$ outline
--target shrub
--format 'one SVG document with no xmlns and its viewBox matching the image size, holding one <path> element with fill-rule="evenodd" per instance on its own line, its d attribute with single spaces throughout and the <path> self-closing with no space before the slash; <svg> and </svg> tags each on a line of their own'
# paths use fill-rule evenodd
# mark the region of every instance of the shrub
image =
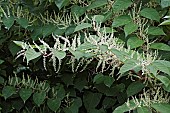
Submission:
<svg viewBox="0 0 170 113">
<path fill-rule="evenodd" d="M 170 89 L 170 68 L 169 23 L 169 10 L 170 2 L 165 0 L 110 0 L 2 0 L 0 3 L 0 23 L 1 27 L 0 36 L 0 92 L 1 90 L 0 107 L 2 113 L 14 112 L 19 113 L 38 113 L 52 112 L 63 113 L 122 113 L 126 112 L 149 113 L 154 112 L 168 113 L 170 109 L 170 99 L 169 95 Z"/>
</svg>

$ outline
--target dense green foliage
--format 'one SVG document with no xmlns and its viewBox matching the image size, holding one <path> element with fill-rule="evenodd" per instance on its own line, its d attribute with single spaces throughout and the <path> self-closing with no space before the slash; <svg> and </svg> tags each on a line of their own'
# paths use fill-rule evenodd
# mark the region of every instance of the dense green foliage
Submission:
<svg viewBox="0 0 170 113">
<path fill-rule="evenodd" d="M 135 113 L 169 113 L 170 109 L 170 43 L 170 13 L 169 9 L 170 3 L 168 0 L 81 0 L 1 0 L 0 3 L 0 109 L 2 113 L 14 112 L 17 113 L 51 113 L 55 112 L 60 113 L 122 113 L 132 111 Z"/>
</svg>

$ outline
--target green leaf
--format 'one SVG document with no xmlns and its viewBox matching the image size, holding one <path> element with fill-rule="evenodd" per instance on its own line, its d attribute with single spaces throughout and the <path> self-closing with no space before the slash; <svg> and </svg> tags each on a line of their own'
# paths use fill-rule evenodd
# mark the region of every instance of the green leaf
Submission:
<svg viewBox="0 0 170 113">
<path fill-rule="evenodd" d="M 104 53 L 108 51 L 108 46 L 106 45 L 100 45 L 100 49 L 102 53 Z"/>
<path fill-rule="evenodd" d="M 137 65 L 137 61 L 132 59 L 128 59 L 130 60 L 126 60 L 124 63 L 124 64 L 120 69 L 119 73 L 123 74 L 128 71 L 132 70 L 138 67 L 139 67 L 141 66 Z"/>
<path fill-rule="evenodd" d="M 165 86 L 166 87 L 168 87 L 170 84 L 170 80 L 165 76 L 164 76 L 159 75 L 155 77 L 160 80 Z"/>
<path fill-rule="evenodd" d="M 85 52 L 76 50 L 77 51 L 74 51 L 70 49 L 70 52 L 74 55 L 77 60 L 79 60 L 81 58 L 85 56 Z"/>
<path fill-rule="evenodd" d="M 86 8 L 88 9 L 86 10 L 90 10 L 95 8 L 100 7 L 107 4 L 108 3 L 107 0 L 96 0 Z"/>
<path fill-rule="evenodd" d="M 170 46 L 167 45 L 163 43 L 152 43 L 150 46 L 150 48 L 155 49 L 167 51 L 170 51 Z"/>
<path fill-rule="evenodd" d="M 3 77 L 0 76 L 0 84 L 4 84 L 5 81 Z"/>
<path fill-rule="evenodd" d="M 86 109 L 88 109 L 88 110 L 96 107 L 99 103 L 101 99 L 102 95 L 101 93 L 95 93 L 89 92 L 85 92 L 84 96 L 83 97 L 83 101 Z"/>
<path fill-rule="evenodd" d="M 60 11 L 61 9 L 61 8 L 69 4 L 69 0 L 55 0 L 55 4 L 59 9 Z"/>
<path fill-rule="evenodd" d="M 12 28 L 11 27 L 14 23 L 14 17 L 10 16 L 11 17 L 5 18 L 5 17 L 2 19 L 3 23 L 7 28 L 8 29 Z"/>
<path fill-rule="evenodd" d="M 104 19 L 104 16 L 102 15 L 94 15 L 93 19 L 94 17 L 94 21 L 96 21 L 98 23 L 102 23 Z"/>
<path fill-rule="evenodd" d="M 118 32 L 116 30 L 110 27 L 104 27 L 100 29 L 100 32 L 105 33 L 111 33 Z"/>
<path fill-rule="evenodd" d="M 157 111 L 161 113 L 169 113 L 170 109 L 170 104 L 164 103 L 153 103 L 155 104 L 151 104 L 151 108 L 152 107 Z"/>
<path fill-rule="evenodd" d="M 103 22 L 105 22 L 109 20 L 111 17 L 112 19 L 113 11 L 111 10 L 109 11 L 103 15 L 104 17 Z"/>
<path fill-rule="evenodd" d="M 20 41 L 13 41 L 16 45 L 24 49 L 25 49 L 25 45 L 26 45 L 24 42 Z"/>
<path fill-rule="evenodd" d="M 72 85 L 73 85 L 73 76 L 70 74 L 65 73 L 61 78 L 62 82 L 64 82 L 67 86 Z"/>
<path fill-rule="evenodd" d="M 5 60 L 1 60 L 0 58 L 0 63 L 1 65 L 4 61 Z"/>
<path fill-rule="evenodd" d="M 58 59 L 62 59 L 66 56 L 66 52 L 65 51 L 61 51 L 53 49 L 53 52 L 54 56 L 58 58 Z"/>
<path fill-rule="evenodd" d="M 117 27 L 125 25 L 131 22 L 132 20 L 129 15 L 122 15 L 120 16 L 119 16 L 113 20 L 112 27 Z"/>
<path fill-rule="evenodd" d="M 105 79 L 104 75 L 100 73 L 101 74 L 98 74 L 94 77 L 93 82 L 97 84 L 103 83 Z"/>
<path fill-rule="evenodd" d="M 74 32 L 76 32 L 86 28 L 92 27 L 92 25 L 88 23 L 80 23 L 82 24 L 78 24 L 75 29 Z"/>
<path fill-rule="evenodd" d="M 60 99 L 48 99 L 47 102 L 48 107 L 53 111 L 56 112 L 60 106 L 61 104 L 61 103 Z"/>
<path fill-rule="evenodd" d="M 46 96 L 46 92 L 44 91 L 40 92 L 39 93 L 37 92 L 33 94 L 33 100 L 38 107 L 40 107 L 40 106 L 44 101 Z"/>
<path fill-rule="evenodd" d="M 132 36 L 134 37 L 130 37 L 127 42 L 127 46 L 130 46 L 131 50 L 132 49 L 139 47 L 143 45 L 144 41 L 140 39 L 136 36 Z"/>
<path fill-rule="evenodd" d="M 160 25 L 170 25 L 170 19 L 168 20 L 163 21 Z"/>
<path fill-rule="evenodd" d="M 133 23 L 134 22 L 129 22 L 131 23 L 126 24 L 124 28 L 125 35 L 126 37 L 130 34 L 137 30 L 138 29 L 138 25 Z"/>
<path fill-rule="evenodd" d="M 170 75 L 170 62 L 169 61 L 161 60 L 157 60 L 150 64 L 150 65 L 154 66 L 157 70 L 161 71 L 169 75 Z"/>
<path fill-rule="evenodd" d="M 149 27 L 148 30 L 148 34 L 153 35 L 165 35 L 164 31 L 159 27 Z"/>
<path fill-rule="evenodd" d="M 160 18 L 159 14 L 155 9 L 151 8 L 145 8 L 140 11 L 140 15 L 144 17 L 149 19 L 158 21 L 159 23 Z"/>
<path fill-rule="evenodd" d="M 55 87 L 54 88 L 57 92 L 57 96 L 55 96 L 61 100 L 64 98 L 66 93 L 63 85 L 60 84 Z"/>
<path fill-rule="evenodd" d="M 98 48 L 94 45 L 88 42 L 86 42 L 78 46 L 78 48 L 76 50 L 82 51 L 83 50 L 95 49 Z"/>
<path fill-rule="evenodd" d="M 112 53 L 116 55 L 119 60 L 124 61 L 125 59 L 126 57 L 127 59 L 129 55 L 123 51 L 120 51 L 116 49 L 112 48 L 111 51 Z"/>
<path fill-rule="evenodd" d="M 61 28 L 56 28 L 53 32 L 54 35 L 63 35 L 65 31 L 65 29 Z M 67 34 L 66 33 L 66 35 L 67 35 Z"/>
<path fill-rule="evenodd" d="M 73 5 L 71 8 L 71 12 L 72 14 L 77 16 L 78 17 L 82 16 L 86 11 L 86 7 L 81 7 L 77 5 Z"/>
<path fill-rule="evenodd" d="M 24 27 L 22 28 L 27 28 L 29 24 L 28 20 L 24 18 L 20 18 L 16 19 L 16 20 L 20 26 Z"/>
<path fill-rule="evenodd" d="M 130 100 L 128 103 L 128 106 L 127 103 L 125 103 L 122 105 L 117 107 L 113 112 L 114 113 L 124 113 L 131 110 L 136 109 L 136 103 L 134 103 L 134 100 Z"/>
<path fill-rule="evenodd" d="M 170 6 L 170 1 L 168 0 L 161 0 L 161 7 L 164 8 Z"/>
<path fill-rule="evenodd" d="M 113 77 L 109 76 L 104 76 L 104 83 L 107 87 L 111 87 L 111 86 L 115 80 Z"/>
<path fill-rule="evenodd" d="M 82 102 L 80 98 L 76 98 L 75 100 L 74 98 L 73 104 L 72 102 L 71 106 L 67 107 L 64 108 L 64 112 L 67 113 L 79 113 L 79 106 L 80 108 L 82 106 Z"/>
<path fill-rule="evenodd" d="M 72 25 L 68 27 L 67 28 L 65 32 L 66 37 L 67 36 L 73 34 L 76 27 L 75 25 Z"/>
<path fill-rule="evenodd" d="M 118 11 L 127 9 L 128 7 L 132 5 L 132 1 L 130 0 L 116 0 L 113 5 L 113 11 L 116 12 Z"/>
<path fill-rule="evenodd" d="M 24 104 L 22 100 L 20 99 L 16 99 L 11 101 L 12 105 L 13 108 L 19 111 L 24 107 Z"/>
<path fill-rule="evenodd" d="M 140 107 L 137 108 L 137 113 L 151 113 L 150 109 L 148 107 L 144 106 Z"/>
<path fill-rule="evenodd" d="M 4 86 L 2 90 L 2 94 L 5 99 L 5 100 L 11 96 L 16 93 L 16 91 L 15 87 L 11 86 Z"/>
<path fill-rule="evenodd" d="M 43 37 L 45 37 L 50 35 L 56 30 L 56 26 L 52 24 L 50 24 L 42 26 L 42 33 Z"/>
<path fill-rule="evenodd" d="M 18 51 L 22 50 L 20 49 L 22 48 L 18 46 L 13 42 L 11 42 L 8 47 L 8 48 L 10 51 L 13 57 L 18 53 Z"/>
<path fill-rule="evenodd" d="M 34 49 L 30 48 L 29 47 L 25 53 L 26 58 L 27 60 L 27 65 L 29 62 L 30 61 L 34 59 L 37 58 L 42 54 L 40 52 L 36 52 Z"/>
<path fill-rule="evenodd" d="M 126 93 L 127 91 L 127 96 L 129 97 L 134 95 L 140 92 L 145 86 L 144 84 L 138 81 L 134 82 L 132 82 L 128 87 Z"/>
<path fill-rule="evenodd" d="M 31 89 L 21 88 L 21 91 L 20 89 L 19 94 L 21 98 L 24 102 L 25 104 L 26 101 L 31 95 L 33 91 Z"/>
<path fill-rule="evenodd" d="M 113 107 L 115 104 L 117 100 L 110 97 L 105 97 L 102 104 L 103 106 L 103 108 L 107 109 Z"/>
<path fill-rule="evenodd" d="M 33 32 L 31 34 L 31 38 L 34 40 L 38 40 L 40 36 L 41 37 L 42 37 L 43 31 L 43 26 L 34 26 L 33 28 Z"/>
<path fill-rule="evenodd" d="M 80 91 L 82 91 L 85 86 L 88 85 L 87 78 L 87 73 L 85 72 L 83 73 L 81 73 L 78 77 L 74 79 L 74 87 Z"/>
<path fill-rule="evenodd" d="M 146 66 L 146 67 L 149 71 L 151 73 L 155 76 L 157 75 L 157 71 L 158 71 L 157 67 L 155 65 L 154 66 L 152 62 L 150 65 Z"/>
<path fill-rule="evenodd" d="M 115 80 L 113 77 L 108 76 L 104 76 L 104 75 L 100 73 L 101 74 L 98 74 L 94 77 L 93 82 L 97 84 L 103 83 L 108 87 L 110 87 L 112 85 Z"/>
</svg>

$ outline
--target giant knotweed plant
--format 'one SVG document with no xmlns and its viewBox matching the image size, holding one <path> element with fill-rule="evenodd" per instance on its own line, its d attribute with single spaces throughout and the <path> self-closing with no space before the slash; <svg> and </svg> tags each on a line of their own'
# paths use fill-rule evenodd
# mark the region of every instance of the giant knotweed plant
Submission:
<svg viewBox="0 0 170 113">
<path fill-rule="evenodd" d="M 75 35 L 71 42 L 67 37 L 65 37 L 52 34 L 55 42 L 52 48 L 51 46 L 44 41 L 45 40 L 39 39 L 39 40 L 41 44 L 39 45 L 34 42 L 33 43 L 34 45 L 18 42 L 16 41 L 14 42 L 23 48 L 18 54 L 17 58 L 21 56 L 21 55 L 25 56 L 22 58 L 27 58 L 27 63 L 32 60 L 42 55 L 43 57 L 43 62 L 45 70 L 46 68 L 46 60 L 49 56 L 50 57 L 55 71 L 58 72 L 60 68 L 61 62 L 64 57 L 66 57 L 66 53 L 68 53 L 68 51 L 72 53 L 69 64 L 70 63 L 71 63 L 73 72 L 78 70 L 81 66 L 82 67 L 81 71 L 82 71 L 96 58 L 98 62 L 96 68 L 96 72 L 103 72 L 109 69 L 109 70 L 113 71 L 109 74 L 114 76 L 114 70 L 115 68 L 119 68 L 124 64 L 129 63 L 133 63 L 132 67 L 128 68 L 127 70 L 124 66 L 120 69 L 120 73 L 122 74 L 132 68 L 133 69 L 138 68 L 142 71 L 142 75 L 137 77 L 139 77 L 139 78 L 150 73 L 146 67 L 156 60 L 158 54 L 154 53 L 150 53 L 146 54 L 137 52 L 132 50 L 124 48 L 124 43 L 120 42 L 118 38 L 114 37 L 114 33 L 109 34 L 103 33 L 105 32 L 100 32 L 100 27 L 99 25 L 95 25 L 94 26 L 95 22 L 93 22 L 93 27 L 94 29 L 97 33 L 97 35 L 93 35 L 85 33 L 85 37 L 83 43 L 81 43 L 80 39 L 80 35 Z M 58 58 L 58 69 L 56 69 L 57 62 L 56 61 Z M 37 48 L 39 52 L 37 52 L 33 49 Z M 99 70 L 99 67 L 101 67 L 101 70 Z M 78 62 L 77 66 L 75 63 Z M 31 58 L 29 57 L 32 56 Z"/>
</svg>

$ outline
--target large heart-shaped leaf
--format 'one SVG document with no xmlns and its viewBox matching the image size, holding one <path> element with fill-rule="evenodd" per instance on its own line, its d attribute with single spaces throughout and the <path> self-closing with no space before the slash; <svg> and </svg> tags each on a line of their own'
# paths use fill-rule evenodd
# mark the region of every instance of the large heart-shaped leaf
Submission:
<svg viewBox="0 0 170 113">
<path fill-rule="evenodd" d="M 107 87 L 111 87 L 111 86 L 115 80 L 113 77 L 109 76 L 105 76 L 104 79 L 104 83 Z"/>
<path fill-rule="evenodd" d="M 114 12 L 126 9 L 132 4 L 132 1 L 130 0 L 116 0 L 113 5 L 113 10 Z"/>
<path fill-rule="evenodd" d="M 125 35 L 126 37 L 130 34 L 137 30 L 138 29 L 138 25 L 133 23 L 134 22 L 129 22 L 131 23 L 126 24 L 124 28 Z"/>
<path fill-rule="evenodd" d="M 105 78 L 104 79 L 104 75 L 100 73 L 101 74 L 98 74 L 94 77 L 93 82 L 97 84 L 103 83 Z"/>
<path fill-rule="evenodd" d="M 29 62 L 30 61 L 34 59 L 37 58 L 42 54 L 40 52 L 36 52 L 34 49 L 30 48 L 28 48 L 25 54 L 27 61 L 27 65 Z"/>
<path fill-rule="evenodd" d="M 144 43 L 144 41 L 140 39 L 136 36 L 133 36 L 129 38 L 127 42 L 127 46 L 131 48 L 132 49 L 142 46 Z"/>
<path fill-rule="evenodd" d="M 148 34 L 153 35 L 165 35 L 164 31 L 162 31 L 164 30 L 159 27 L 149 27 L 148 30 Z"/>
<path fill-rule="evenodd" d="M 43 37 L 49 36 L 50 35 L 56 30 L 56 26 L 52 24 L 47 24 L 49 25 L 44 25 L 42 28 L 42 33 Z"/>
<path fill-rule="evenodd" d="M 129 15 L 123 15 L 119 16 L 113 20 L 112 26 L 115 27 L 117 27 L 125 25 L 131 22 L 132 20 Z"/>
<path fill-rule="evenodd" d="M 137 61 L 132 59 L 128 59 L 130 60 L 125 61 L 124 65 L 121 67 L 119 73 L 123 74 L 124 73 L 130 70 L 132 70 L 138 67 L 140 67 L 140 65 L 137 65 Z"/>
<path fill-rule="evenodd" d="M 67 54 L 63 51 L 55 50 L 53 48 L 53 52 L 54 56 L 58 58 L 59 59 L 63 59 L 66 55 Z"/>
<path fill-rule="evenodd" d="M 7 28 L 8 29 L 12 28 L 11 27 L 14 23 L 14 18 L 15 17 L 11 16 L 7 18 L 3 17 L 5 18 L 2 19 L 3 23 Z"/>
<path fill-rule="evenodd" d="M 92 27 L 93 26 L 89 23 L 80 23 L 82 24 L 78 24 L 75 29 L 74 32 L 79 31 L 86 28 Z"/>
<path fill-rule="evenodd" d="M 151 8 L 145 8 L 140 11 L 140 15 L 144 17 L 149 19 L 158 21 L 159 23 L 160 18 L 159 14 L 155 9 Z"/>
<path fill-rule="evenodd" d="M 53 111 L 56 112 L 60 106 L 61 104 L 61 100 L 59 99 L 48 99 L 47 102 L 48 107 Z"/>
<path fill-rule="evenodd" d="M 25 18 L 20 18 L 16 19 L 16 20 L 20 26 L 24 27 L 22 28 L 27 28 L 29 24 L 29 21 Z"/>
<path fill-rule="evenodd" d="M 88 108 L 88 110 L 96 107 L 100 101 L 100 98 L 101 100 L 102 94 L 100 93 L 98 93 L 86 92 L 83 97 L 84 104 L 86 108 L 87 110 Z"/>
<path fill-rule="evenodd" d="M 4 88 L 2 90 L 2 94 L 5 99 L 5 100 L 11 96 L 16 93 L 16 91 L 15 87 L 11 86 L 4 86 Z"/>
<path fill-rule="evenodd" d="M 33 94 L 33 100 L 38 107 L 44 102 L 46 96 L 46 92 L 44 91 L 40 92 L 37 92 Z"/>
<path fill-rule="evenodd" d="M 20 97 L 21 97 L 24 102 L 25 103 L 27 99 L 31 96 L 32 92 L 32 90 L 31 89 L 21 88 L 21 90 L 19 92 Z"/>
<path fill-rule="evenodd" d="M 79 60 L 81 58 L 85 56 L 85 52 L 83 51 L 77 51 L 79 50 L 75 51 L 74 51 L 70 49 L 70 51 L 75 57 L 75 58 Z"/>
<path fill-rule="evenodd" d="M 74 87 L 80 91 L 84 90 L 83 89 L 88 83 L 86 79 L 87 76 L 83 74 L 78 75 L 81 77 L 79 77 L 74 79 Z"/>
<path fill-rule="evenodd" d="M 126 92 L 127 92 L 128 97 L 134 95 L 138 93 L 145 87 L 143 83 L 136 81 L 137 82 L 132 82 L 128 87 Z"/>
<path fill-rule="evenodd" d="M 63 85 L 59 84 L 55 87 L 54 88 L 57 92 L 57 93 L 56 97 L 60 99 L 61 100 L 64 98 L 66 93 Z"/>
<path fill-rule="evenodd" d="M 170 51 L 170 46 L 167 45 L 163 43 L 152 43 L 150 46 L 150 48 L 155 49 L 167 51 Z"/>
</svg>

